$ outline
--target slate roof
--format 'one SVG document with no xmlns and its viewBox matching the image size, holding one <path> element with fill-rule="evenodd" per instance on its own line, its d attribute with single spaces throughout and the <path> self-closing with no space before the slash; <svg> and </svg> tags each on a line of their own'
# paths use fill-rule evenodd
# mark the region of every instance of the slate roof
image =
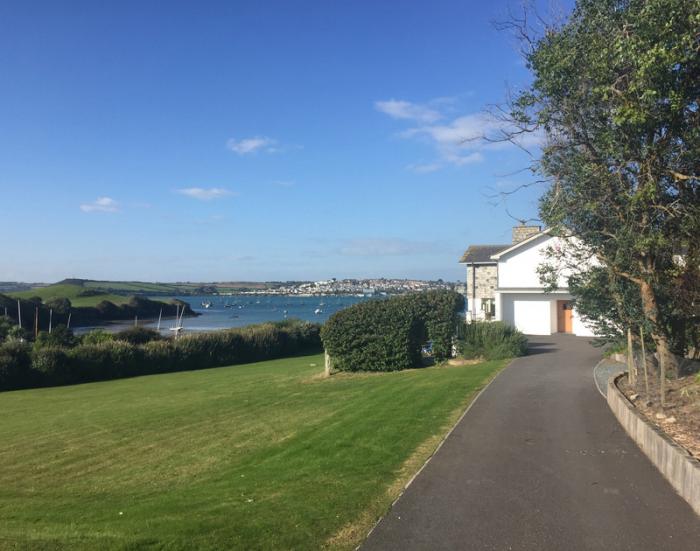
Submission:
<svg viewBox="0 0 700 551">
<path fill-rule="evenodd" d="M 462 263 L 496 263 L 496 260 L 491 260 L 491 256 L 509 248 L 514 244 L 510 244 L 496 245 L 471 245 L 463 254 L 459 262 Z"/>
</svg>

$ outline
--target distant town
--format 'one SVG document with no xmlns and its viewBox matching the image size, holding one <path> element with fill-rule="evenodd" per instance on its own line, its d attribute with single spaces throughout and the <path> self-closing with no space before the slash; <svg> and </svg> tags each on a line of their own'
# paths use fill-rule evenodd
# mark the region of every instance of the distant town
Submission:
<svg viewBox="0 0 700 551">
<path fill-rule="evenodd" d="M 465 293 L 465 283 L 443 281 L 442 279 L 432 280 L 373 278 L 361 279 L 348 278 L 343 279 L 331 279 L 316 281 L 230 282 L 192 282 L 158 283 L 110 281 L 100 281 L 81 279 L 66 279 L 56 284 L 15 282 L 0 282 L 0 293 L 17 292 L 42 289 L 51 285 L 77 285 L 87 290 L 82 290 L 81 296 L 91 293 L 110 293 L 121 295 L 175 296 L 220 295 L 224 296 L 245 294 L 256 295 L 284 295 L 307 296 L 342 295 L 394 295 L 419 291 L 449 289 Z"/>
<path fill-rule="evenodd" d="M 265 294 L 311 296 L 318 295 L 370 295 L 381 294 L 392 295 L 418 291 L 446 289 L 462 290 L 463 285 L 452 282 L 446 282 L 441 279 L 433 281 L 402 279 L 344 279 L 340 280 L 334 278 L 330 279 L 312 282 L 300 282 L 274 283 L 265 288 L 240 291 L 234 294 Z"/>
</svg>

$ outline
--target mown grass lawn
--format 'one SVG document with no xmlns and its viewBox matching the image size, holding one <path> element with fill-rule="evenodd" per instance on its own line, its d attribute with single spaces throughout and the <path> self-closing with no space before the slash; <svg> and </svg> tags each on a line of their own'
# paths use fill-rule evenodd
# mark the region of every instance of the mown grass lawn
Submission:
<svg viewBox="0 0 700 551">
<path fill-rule="evenodd" d="M 475 366 L 433 368 L 386 374 L 336 375 L 327 380 L 317 377 L 322 368 L 322 356 L 308 356 L 246 365 L 56 388 L 0 393 L 0 548 L 75 549 L 281 549 L 352 548 L 360 541 L 375 520 L 385 512 L 402 485 L 431 452 L 474 394 L 505 362 L 491 362 Z"/>
</svg>

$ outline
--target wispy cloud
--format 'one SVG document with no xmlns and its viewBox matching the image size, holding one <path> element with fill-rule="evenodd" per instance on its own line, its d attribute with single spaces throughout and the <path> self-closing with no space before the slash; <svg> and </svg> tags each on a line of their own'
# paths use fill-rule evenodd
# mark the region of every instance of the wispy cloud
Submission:
<svg viewBox="0 0 700 551">
<path fill-rule="evenodd" d="M 94 202 L 82 204 L 80 206 L 80 210 L 87 213 L 92 212 L 106 212 L 113 213 L 119 211 L 119 203 L 113 199 L 105 196 L 97 198 Z"/>
<path fill-rule="evenodd" d="M 375 101 L 375 109 L 395 119 L 399 119 L 410 120 L 423 123 L 432 123 L 442 119 L 442 114 L 428 106 L 401 100 L 390 99 L 385 101 Z"/>
<path fill-rule="evenodd" d="M 433 162 L 408 165 L 407 169 L 421 173 L 433 172 L 448 165 L 459 166 L 482 162 L 486 151 L 501 149 L 514 146 L 514 144 L 498 139 L 505 136 L 509 129 L 508 124 L 484 112 L 457 116 L 447 114 L 455 110 L 455 98 L 438 98 L 425 104 L 419 104 L 398 100 L 380 101 L 375 103 L 375 108 L 393 118 L 413 121 L 415 125 L 398 133 L 399 138 L 420 140 L 433 146 L 438 158 Z M 541 136 L 533 134 L 523 134 L 516 143 L 525 148 L 539 145 L 542 140 Z"/>
<path fill-rule="evenodd" d="M 405 167 L 409 170 L 421 174 L 429 173 L 434 172 L 439 170 L 445 166 L 441 163 L 435 162 L 433 163 L 420 163 L 410 164 Z"/>
<path fill-rule="evenodd" d="M 367 238 L 363 239 L 354 239 L 346 242 L 336 251 L 343 256 L 396 256 L 425 254 L 433 252 L 438 248 L 436 244 L 427 242 L 390 238 Z"/>
<path fill-rule="evenodd" d="M 191 188 L 184 188 L 175 190 L 176 193 L 200 200 L 207 201 L 233 195 L 233 192 L 225 188 L 219 188 L 215 187 L 211 188 L 189 187 Z"/>
<path fill-rule="evenodd" d="M 270 153 L 278 151 L 277 140 L 264 136 L 254 136 L 256 137 L 245 138 L 238 140 L 232 138 L 227 141 L 227 148 L 240 155 L 247 155 L 262 151 Z"/>
</svg>

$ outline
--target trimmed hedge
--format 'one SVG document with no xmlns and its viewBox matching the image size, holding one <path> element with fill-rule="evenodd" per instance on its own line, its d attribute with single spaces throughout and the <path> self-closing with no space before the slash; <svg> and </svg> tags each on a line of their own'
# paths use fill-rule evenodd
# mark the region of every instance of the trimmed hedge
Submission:
<svg viewBox="0 0 700 551">
<path fill-rule="evenodd" d="M 487 360 L 503 359 L 521 356 L 527 354 L 528 342 L 524 334 L 511 326 L 501 321 L 488 322 L 476 321 L 469 324 L 465 323 L 461 324 L 458 345 L 458 350 L 461 355 L 468 358 L 483 358 Z"/>
<path fill-rule="evenodd" d="M 448 291 L 429 291 L 357 304 L 334 314 L 322 328 L 321 335 L 325 349 L 332 359 L 334 369 L 345 371 L 393 371 L 421 366 L 421 346 L 431 339 L 434 359 L 441 362 L 450 356 L 452 344 L 458 324 L 458 312 L 464 308 L 464 299 L 459 293 Z"/>
<path fill-rule="evenodd" d="M 199 369 L 253 362 L 321 351 L 320 325 L 292 320 L 214 332 L 187 335 L 177 339 L 152 340 L 143 344 L 136 344 L 123 340 L 116 339 L 78 345 L 72 348 L 51 346 L 37 347 L 12 342 L 0 345 L 0 390 L 59 385 L 105 380 L 142 375 Z"/>
</svg>

